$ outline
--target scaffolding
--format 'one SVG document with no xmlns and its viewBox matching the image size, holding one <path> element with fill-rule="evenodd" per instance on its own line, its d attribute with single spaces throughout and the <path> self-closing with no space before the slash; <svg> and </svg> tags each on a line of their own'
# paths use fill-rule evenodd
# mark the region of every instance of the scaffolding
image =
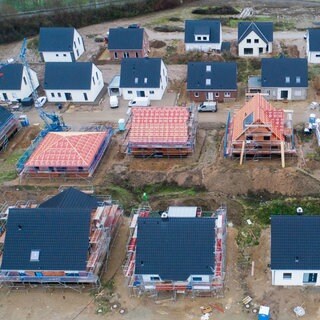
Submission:
<svg viewBox="0 0 320 320">
<path fill-rule="evenodd" d="M 197 113 L 195 105 L 188 108 L 184 107 L 154 107 L 146 108 L 138 107 L 132 108 L 128 119 L 126 123 L 126 130 L 123 140 L 123 151 L 128 154 L 137 157 L 142 157 L 147 158 L 152 157 L 156 158 L 167 157 L 186 157 L 194 152 L 196 140 L 197 122 Z"/>
<path fill-rule="evenodd" d="M 5 150 L 7 147 L 7 145 L 11 136 L 18 132 L 21 127 L 20 128 L 20 123 L 13 114 L 11 114 L 6 121 L 0 128 L 0 150 Z M 0 106 L 0 108 L 4 108 L 2 107 Z"/>
<path fill-rule="evenodd" d="M 160 292 L 167 291 L 172 292 L 174 300 L 177 294 L 190 294 L 194 297 L 199 296 L 210 296 L 216 294 L 223 294 L 226 265 L 226 243 L 227 223 L 226 218 L 227 214 L 227 210 L 226 206 L 222 206 L 212 213 L 210 213 L 210 216 L 215 219 L 215 228 L 214 232 L 215 236 L 214 259 L 214 268 L 212 271 L 213 275 L 209 277 L 211 281 L 202 283 L 192 281 L 166 281 L 144 282 L 141 277 L 135 275 L 135 265 L 137 238 L 138 237 L 137 222 L 139 217 L 149 217 L 152 213 L 150 206 L 142 206 L 137 209 L 133 210 L 131 214 L 131 221 L 129 227 L 130 233 L 127 244 L 127 254 L 125 263 L 123 267 L 123 271 L 126 278 L 129 289 L 133 295 L 140 295 L 145 293 L 149 293 L 153 296 L 158 296 Z M 195 219 L 201 219 L 203 212 L 199 207 Z"/>
</svg>

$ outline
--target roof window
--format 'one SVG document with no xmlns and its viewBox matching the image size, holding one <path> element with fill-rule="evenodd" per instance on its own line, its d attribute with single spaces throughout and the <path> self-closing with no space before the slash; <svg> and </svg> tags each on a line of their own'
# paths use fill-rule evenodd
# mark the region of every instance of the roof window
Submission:
<svg viewBox="0 0 320 320">
<path fill-rule="evenodd" d="M 35 262 L 39 261 L 40 250 L 31 250 L 30 259 L 31 262 Z"/>
<path fill-rule="evenodd" d="M 206 65 L 206 72 L 211 72 L 211 65 Z"/>
<path fill-rule="evenodd" d="M 134 81 L 136 85 L 138 82 L 138 77 L 135 77 Z"/>
<path fill-rule="evenodd" d="M 211 79 L 209 78 L 206 79 L 206 84 L 207 86 L 211 85 Z"/>
</svg>

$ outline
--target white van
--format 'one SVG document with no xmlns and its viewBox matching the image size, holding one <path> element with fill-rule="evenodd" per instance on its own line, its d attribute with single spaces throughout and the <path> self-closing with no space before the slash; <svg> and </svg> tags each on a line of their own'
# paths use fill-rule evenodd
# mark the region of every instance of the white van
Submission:
<svg viewBox="0 0 320 320">
<path fill-rule="evenodd" d="M 198 106 L 198 112 L 217 112 L 217 102 L 213 101 L 206 101 L 202 103 Z"/>
<path fill-rule="evenodd" d="M 110 107 L 113 108 L 118 108 L 119 106 L 119 101 L 117 96 L 115 95 L 111 96 L 110 97 Z"/>
<path fill-rule="evenodd" d="M 138 97 L 134 99 L 129 101 L 128 106 L 129 107 L 139 106 L 140 107 L 145 107 L 150 106 L 150 98 L 148 97 Z"/>
</svg>

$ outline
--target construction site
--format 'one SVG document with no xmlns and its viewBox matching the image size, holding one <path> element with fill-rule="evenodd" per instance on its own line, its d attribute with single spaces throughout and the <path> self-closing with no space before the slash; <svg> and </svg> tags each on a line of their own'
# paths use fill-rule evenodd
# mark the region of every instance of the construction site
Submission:
<svg viewBox="0 0 320 320">
<path fill-rule="evenodd" d="M 229 113 L 227 120 L 225 138 L 225 156 L 233 158 L 235 157 L 240 158 L 240 165 L 246 159 L 270 158 L 273 156 L 281 157 L 282 168 L 285 166 L 285 156 L 293 156 L 296 154 L 295 141 L 293 130 L 293 110 L 280 110 L 273 107 L 262 94 L 254 94 L 252 98 L 248 101 L 239 109 L 234 111 L 232 115 Z"/>
<path fill-rule="evenodd" d="M 17 287 L 36 283 L 45 285 L 54 284 L 58 286 L 73 286 L 86 283 L 100 285 L 100 274 L 105 265 L 110 252 L 110 244 L 116 234 L 123 212 L 121 206 L 109 196 L 105 197 L 90 195 L 73 188 L 62 189 L 58 194 L 38 204 L 34 201 L 19 201 L 13 206 L 3 205 L 1 209 L 1 265 L 0 280 L 1 286 Z"/>
<path fill-rule="evenodd" d="M 194 107 L 187 108 L 185 107 L 151 107 L 149 108 L 139 107 L 132 108 L 126 125 L 126 132 L 123 145 L 124 151 L 128 154 L 137 157 L 185 157 L 193 153 L 196 141 L 197 119 L 197 113 Z"/>
<path fill-rule="evenodd" d="M 174 300 L 178 294 L 197 296 L 207 296 L 223 294 L 225 272 L 226 246 L 226 207 L 221 207 L 213 212 L 204 212 L 200 207 L 170 206 L 166 212 L 152 211 L 148 203 L 143 203 L 139 208 L 132 211 L 130 226 L 130 234 L 127 246 L 127 257 L 123 269 L 131 294 L 138 296 L 145 294 L 158 297 L 160 293 L 170 292 Z M 197 246 L 199 254 L 195 259 L 192 247 Z M 200 264 L 204 263 L 205 257 L 208 257 L 206 268 L 202 269 Z M 203 226 L 199 228 L 198 222 L 206 224 L 209 230 L 204 230 Z M 200 242 L 203 248 L 207 246 L 202 242 L 205 237 L 208 244 L 206 250 L 202 251 Z M 164 252 L 161 243 L 166 244 Z M 185 235 L 186 231 L 188 235 L 188 241 Z M 179 274 L 184 269 L 186 273 Z M 159 227 L 154 230 L 154 226 Z M 153 252 L 157 252 L 156 257 Z M 191 230 L 188 224 L 192 226 Z M 161 228 L 160 234 L 158 228 Z M 210 233 L 212 238 L 208 237 Z"/>
<path fill-rule="evenodd" d="M 18 119 L 10 112 L 5 108 L 1 106 L 0 107 L 0 150 L 2 150 L 6 149 L 8 143 L 10 138 L 20 129 L 20 124 Z"/>
</svg>

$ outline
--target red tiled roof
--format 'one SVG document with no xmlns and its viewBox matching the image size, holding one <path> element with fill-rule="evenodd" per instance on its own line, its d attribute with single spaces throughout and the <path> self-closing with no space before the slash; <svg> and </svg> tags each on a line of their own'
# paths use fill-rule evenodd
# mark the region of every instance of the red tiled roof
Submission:
<svg viewBox="0 0 320 320">
<path fill-rule="evenodd" d="M 179 107 L 137 107 L 131 109 L 132 115 L 132 120 L 129 135 L 129 143 L 151 143 L 166 144 L 179 143 L 183 144 L 188 142 L 188 128 L 189 112 L 187 108 Z"/>
<path fill-rule="evenodd" d="M 233 119 L 233 123 L 232 140 L 237 140 L 246 130 L 243 123 L 246 117 L 252 113 L 253 115 L 253 124 L 270 124 L 271 130 L 274 135 L 280 140 L 284 139 L 283 132 L 284 134 L 284 111 L 275 108 L 261 95 L 255 95 L 252 99 L 247 102 L 243 107 L 235 112 Z"/>
<path fill-rule="evenodd" d="M 25 167 L 90 167 L 100 147 L 107 135 L 107 132 L 49 132 L 33 153 L 27 162 Z"/>
</svg>

